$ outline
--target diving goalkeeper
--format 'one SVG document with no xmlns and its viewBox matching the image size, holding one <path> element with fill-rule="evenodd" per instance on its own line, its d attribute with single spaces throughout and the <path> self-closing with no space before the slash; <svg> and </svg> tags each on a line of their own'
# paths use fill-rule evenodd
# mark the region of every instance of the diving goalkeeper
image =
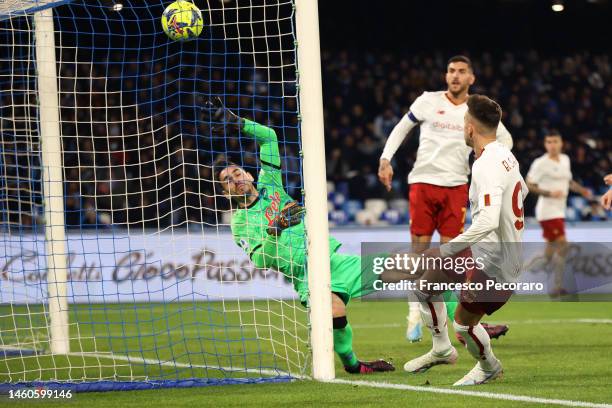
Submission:
<svg viewBox="0 0 612 408">
<path fill-rule="evenodd" d="M 280 155 L 276 133 L 272 129 L 250 120 L 239 117 L 224 106 L 218 97 L 211 102 L 207 102 L 203 110 L 214 134 L 223 134 L 226 130 L 254 138 L 259 144 L 261 167 L 256 183 L 252 175 L 237 164 L 225 162 L 220 166 L 215 166 L 215 181 L 221 185 L 223 195 L 231 201 L 236 209 L 232 216 L 231 227 L 234 240 L 249 257 L 256 267 L 280 271 L 291 281 L 303 304 L 308 305 L 308 295 L 303 215 L 305 210 L 287 194 L 283 187 Z M 341 244 L 330 236 L 330 260 L 334 349 L 347 372 L 355 374 L 394 371 L 394 366 L 383 360 L 367 362 L 358 360 L 352 345 L 353 332 L 346 315 L 346 305 L 351 298 L 361 297 L 364 293 L 361 276 L 361 261 L 359 256 L 341 254 L 337 252 Z"/>
</svg>

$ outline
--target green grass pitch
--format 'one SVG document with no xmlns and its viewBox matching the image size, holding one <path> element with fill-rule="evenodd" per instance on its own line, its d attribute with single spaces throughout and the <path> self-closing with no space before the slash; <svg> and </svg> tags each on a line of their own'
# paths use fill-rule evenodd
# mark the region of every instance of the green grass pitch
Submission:
<svg viewBox="0 0 612 408">
<path fill-rule="evenodd" d="M 507 336 L 493 342 L 494 351 L 504 365 L 505 375 L 502 380 L 482 386 L 468 388 L 473 391 L 605 404 L 612 404 L 611 368 L 612 338 L 612 309 L 610 303 L 528 302 L 515 301 L 508 304 L 487 321 L 492 322 L 508 322 L 511 329 Z M 380 406 L 413 406 L 458 407 L 469 406 L 488 407 L 540 406 L 536 403 L 512 401 L 464 395 L 450 395 L 417 391 L 399 390 L 340 384 L 325 384 L 301 379 L 293 383 L 219 386 L 182 389 L 77 394 L 71 401 L 3 401 L 15 406 L 41 405 L 102 407 L 205 406 Z M 435 367 L 425 374 L 410 375 L 402 371 L 403 362 L 427 351 L 431 345 L 427 336 L 422 343 L 410 344 L 404 339 L 406 302 L 352 302 L 349 306 L 349 319 L 354 329 L 354 349 L 361 359 L 385 358 L 395 362 L 397 371 L 386 375 L 353 376 L 346 374 L 336 358 L 337 378 L 403 384 L 433 388 L 451 388 L 452 383 L 466 373 L 475 364 L 465 349 L 460 349 L 460 359 L 456 365 Z M 280 347 L 282 336 L 292 332 L 287 328 L 281 331 L 279 326 L 291 320 L 274 313 L 265 332 L 275 340 L 251 344 L 229 341 L 231 336 L 226 332 L 228 344 L 217 345 L 217 352 L 221 357 L 180 354 L 180 350 L 194 350 L 192 342 L 197 341 L 208 354 L 213 344 L 177 333 L 157 357 L 162 360 L 174 355 L 181 361 L 202 362 L 217 358 L 222 365 L 240 365 L 231 354 L 246 350 L 249 359 L 259 358 L 268 366 L 283 366 L 285 359 L 275 360 L 267 354 L 270 347 Z M 143 315 L 130 315 L 124 312 L 122 319 L 139 318 L 140 324 L 148 324 L 150 333 L 168 327 L 197 327 L 198 315 L 191 304 L 188 313 L 178 313 L 184 306 L 163 307 L 147 308 L 150 317 L 172 311 L 162 322 Z M 132 325 L 121 325 L 118 320 L 104 327 L 115 341 L 125 342 L 126 351 L 152 350 L 155 337 L 137 340 L 124 331 Z M 239 319 L 243 327 L 248 327 L 248 319 L 263 319 L 264 305 L 256 305 L 253 311 L 243 311 L 244 316 L 216 316 L 233 327 Z M 284 339 L 293 342 L 298 353 L 286 357 L 291 360 L 308 351 L 300 341 L 289 336 Z M 192 371 L 163 368 L 156 374 L 171 376 L 177 374 L 193 375 Z M 302 338 L 307 330 L 299 323 L 293 333 Z M 301 311 L 288 304 L 284 313 L 294 312 L 301 319 Z M 222 339 L 223 328 L 218 328 L 217 339 Z M 99 340 L 97 347 L 103 351 L 105 342 Z M 163 342 L 164 333 L 159 333 L 157 342 Z M 210 337 L 211 333 L 202 331 L 198 334 Z M 134 373 L 139 375 L 138 368 L 131 367 Z M 146 359 L 156 353 L 146 352 Z M 243 346 L 259 348 L 249 351 Z M 92 328 L 80 327 L 85 333 Z M 252 336 L 246 331 L 239 336 Z M 276 305 L 272 308 L 276 311 L 282 306 Z M 208 308 L 202 304 L 202 313 Z M 247 365 L 255 366 L 252 360 Z"/>
</svg>

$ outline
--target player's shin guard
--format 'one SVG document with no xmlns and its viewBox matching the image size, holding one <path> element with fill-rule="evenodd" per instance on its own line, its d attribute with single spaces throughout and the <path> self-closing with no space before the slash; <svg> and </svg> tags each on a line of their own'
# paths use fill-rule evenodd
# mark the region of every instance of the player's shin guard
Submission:
<svg viewBox="0 0 612 408">
<path fill-rule="evenodd" d="M 499 364 L 492 351 L 489 335 L 480 323 L 475 326 L 465 326 L 453 321 L 454 330 L 465 339 L 465 345 L 470 353 L 479 363 L 482 369 L 486 371 L 489 371 Z"/>
<path fill-rule="evenodd" d="M 433 347 L 433 351 L 438 354 L 442 354 L 448 352 L 451 348 L 451 344 L 448 336 L 447 319 L 447 313 L 446 306 L 443 300 L 442 296 L 429 296 L 421 291 L 416 291 L 417 295 L 421 300 L 420 305 L 421 315 L 424 323 L 429 329 L 432 335 Z"/>
<path fill-rule="evenodd" d="M 352 329 L 345 316 L 333 318 L 333 328 L 334 350 L 338 355 L 345 367 L 355 367 L 359 365 L 359 362 L 352 348 L 352 340 L 353 334 Z"/>
</svg>

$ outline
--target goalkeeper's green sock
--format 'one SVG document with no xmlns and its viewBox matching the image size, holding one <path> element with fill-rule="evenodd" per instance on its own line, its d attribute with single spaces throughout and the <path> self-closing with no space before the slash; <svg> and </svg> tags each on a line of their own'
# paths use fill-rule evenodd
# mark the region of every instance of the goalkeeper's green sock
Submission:
<svg viewBox="0 0 612 408">
<path fill-rule="evenodd" d="M 455 312 L 458 305 L 458 301 L 457 297 L 453 291 L 447 291 L 443 293 L 443 295 L 444 301 L 446 305 L 447 314 L 449 323 L 454 321 Z"/>
<path fill-rule="evenodd" d="M 352 348 L 352 340 L 353 334 L 352 329 L 345 316 L 333 318 L 333 328 L 334 350 L 338 355 L 345 367 L 354 368 L 359 366 L 359 362 Z"/>
</svg>

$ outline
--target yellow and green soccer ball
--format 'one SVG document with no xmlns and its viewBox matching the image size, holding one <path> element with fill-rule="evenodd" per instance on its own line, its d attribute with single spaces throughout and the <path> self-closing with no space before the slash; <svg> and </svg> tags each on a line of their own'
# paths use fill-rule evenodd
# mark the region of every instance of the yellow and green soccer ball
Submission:
<svg viewBox="0 0 612 408">
<path fill-rule="evenodd" d="M 173 40 L 178 41 L 183 41 L 197 38 L 203 30 L 204 21 L 201 12 L 192 2 L 183 0 L 178 0 L 168 6 L 163 13 L 161 20 L 164 32 Z"/>
</svg>

